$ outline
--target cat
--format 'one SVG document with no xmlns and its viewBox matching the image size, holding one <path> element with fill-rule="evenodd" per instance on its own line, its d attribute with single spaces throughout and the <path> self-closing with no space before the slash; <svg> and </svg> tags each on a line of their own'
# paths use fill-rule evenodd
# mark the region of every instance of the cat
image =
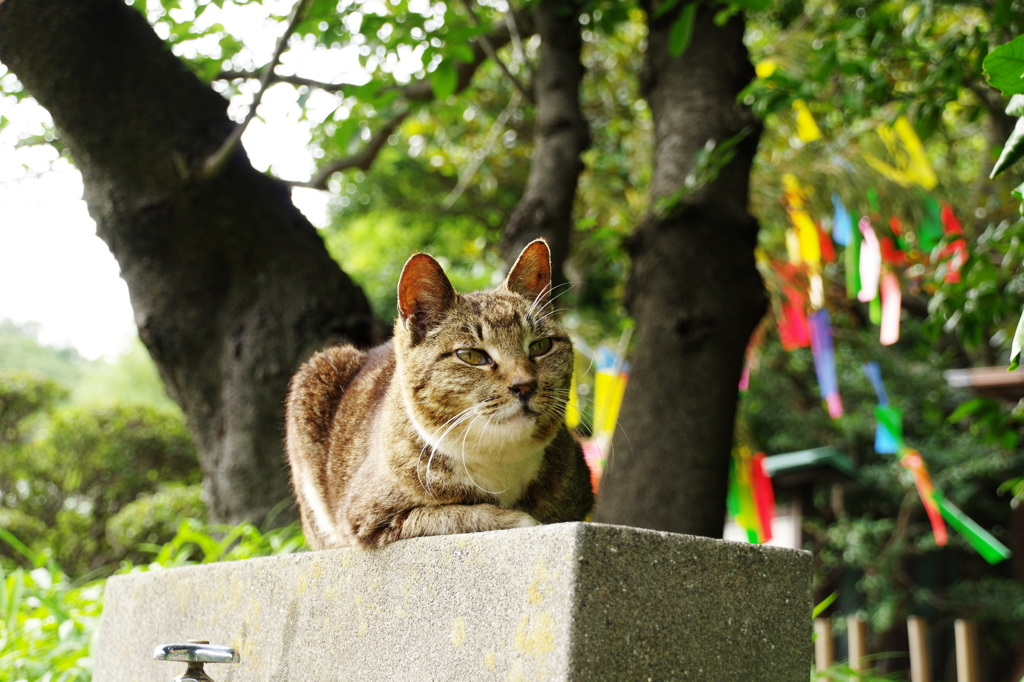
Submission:
<svg viewBox="0 0 1024 682">
<path fill-rule="evenodd" d="M 424 253 L 414 254 L 405 264 L 398 283 L 398 312 L 392 340 L 365 352 L 350 346 L 333 346 L 315 355 L 292 377 L 286 409 L 286 449 L 305 536 L 311 549 L 356 546 L 371 548 L 412 537 L 528 527 L 544 523 L 584 520 L 594 504 L 590 475 L 579 444 L 564 423 L 574 357 L 570 338 L 555 321 L 551 293 L 550 250 L 543 239 L 526 245 L 502 284 L 495 289 L 462 295 L 456 292 L 437 260 Z"/>
</svg>

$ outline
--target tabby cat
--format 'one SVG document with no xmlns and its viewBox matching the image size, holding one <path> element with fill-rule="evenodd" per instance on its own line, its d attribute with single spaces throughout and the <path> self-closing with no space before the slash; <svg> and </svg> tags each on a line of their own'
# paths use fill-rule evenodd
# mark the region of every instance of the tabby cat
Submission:
<svg viewBox="0 0 1024 682">
<path fill-rule="evenodd" d="M 571 340 L 555 320 L 551 297 L 550 253 L 546 242 L 537 239 L 523 250 L 504 282 L 495 289 L 461 295 L 456 292 L 438 263 L 426 253 L 414 254 L 405 265 L 398 286 L 398 316 L 391 341 L 365 352 L 348 345 L 329 348 L 311 358 L 293 378 L 287 403 L 287 452 L 306 539 L 313 549 L 349 546 L 378 547 L 403 538 L 504 529 L 583 519 L 594 505 L 589 473 L 579 445 L 564 423 L 573 359 Z"/>
</svg>

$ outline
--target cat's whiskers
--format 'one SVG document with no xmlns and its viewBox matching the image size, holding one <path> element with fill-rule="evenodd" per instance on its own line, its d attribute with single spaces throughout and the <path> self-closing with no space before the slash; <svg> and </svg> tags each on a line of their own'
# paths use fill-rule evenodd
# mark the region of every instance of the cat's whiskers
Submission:
<svg viewBox="0 0 1024 682">
<path fill-rule="evenodd" d="M 548 311 L 534 321 L 534 324 L 539 324 L 543 321 L 549 317 L 568 311 L 568 308 L 560 308 L 556 309 L 552 308 L 552 309 Z"/>
<path fill-rule="evenodd" d="M 553 287 L 549 286 L 539 293 L 533 300 L 525 315 L 526 320 L 531 320 L 534 313 L 538 310 L 552 305 L 557 298 L 570 291 L 576 283 L 566 282 Z M 562 287 L 564 290 L 556 294 L 553 292 Z M 542 320 L 551 314 L 550 312 L 539 318 Z M 536 324 L 539 320 L 533 322 Z"/>
<path fill-rule="evenodd" d="M 423 488 L 436 501 L 430 481 L 430 468 L 436 455 L 442 452 L 428 439 L 424 439 L 424 444 L 419 453 L 417 468 L 417 478 Z M 478 405 L 472 405 L 446 420 L 439 428 L 433 431 L 432 436 L 440 445 L 451 431 L 461 423 L 476 409 Z M 423 475 L 421 478 L 419 464 L 422 460 L 423 455 L 428 446 L 431 452 Z M 444 428 L 444 433 L 437 434 Z"/>
<path fill-rule="evenodd" d="M 576 408 L 583 430 L 575 429 L 581 438 L 586 434 L 589 434 L 588 438 L 594 440 L 595 444 L 599 449 L 605 461 L 603 475 L 608 475 L 611 471 L 614 459 L 615 459 L 611 439 L 594 439 L 595 424 L 593 420 L 595 402 L 594 397 L 576 394 L 578 403 Z M 620 434 L 624 441 L 629 454 L 633 452 L 632 443 L 627 431 L 623 427 L 620 420 L 616 418 L 613 430 L 613 434 Z M 564 400 L 564 412 L 568 413 L 570 389 L 552 389 L 552 392 L 565 396 L 565 398 L 557 398 L 560 402 Z M 590 367 L 594 364 L 593 358 Z"/>
<path fill-rule="evenodd" d="M 466 441 L 472 428 L 467 428 L 464 433 L 462 446 L 461 459 L 464 471 L 467 477 L 474 487 L 486 493 L 494 495 L 501 495 L 507 491 L 508 487 L 500 491 L 492 491 L 483 486 L 476 481 L 469 470 L 466 454 L 467 452 Z M 470 425 L 471 427 L 481 417 L 487 421 L 487 427 L 493 426 L 492 419 L 490 415 L 476 414 Z M 481 439 L 483 434 L 483 430 L 477 430 L 477 436 L 478 446 L 481 445 Z"/>
</svg>

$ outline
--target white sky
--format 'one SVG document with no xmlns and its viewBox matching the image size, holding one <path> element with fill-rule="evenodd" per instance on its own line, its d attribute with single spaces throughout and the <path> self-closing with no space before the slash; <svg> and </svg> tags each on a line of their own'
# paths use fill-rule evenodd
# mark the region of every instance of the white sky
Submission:
<svg viewBox="0 0 1024 682">
<path fill-rule="evenodd" d="M 126 285 L 119 277 L 119 267 L 103 242 L 95 234 L 95 227 L 81 198 L 83 192 L 79 172 L 47 145 L 17 147 L 19 140 L 42 133 L 48 114 L 29 99 L 15 105 L 10 98 L 0 98 L 0 114 L 10 122 L 0 132 L 0 319 L 40 323 L 43 343 L 77 348 L 86 357 L 114 356 L 124 351 L 136 333 Z M 285 179 L 309 179 L 314 172 L 314 162 L 306 147 L 310 123 L 301 120 L 293 88 L 280 84 L 266 91 L 257 118 L 251 123 L 242 140 L 254 167 Z M 223 24 L 246 47 L 235 60 L 248 69 L 264 65 L 272 54 L 284 26 L 264 19 L 269 11 L 284 17 L 291 10 L 294 0 L 266 0 L 262 3 L 209 5 L 196 25 Z M 364 84 L 370 78 L 360 65 L 357 45 L 328 50 L 293 40 L 281 60 L 279 72 L 291 72 L 324 82 Z M 296 188 L 292 199 L 316 227 L 328 223 L 328 193 Z M 422 67 L 421 50 L 409 49 L 387 59 L 387 67 L 399 81 L 407 80 Z M 306 113 L 312 120 L 322 120 L 338 106 L 337 98 L 322 92 L 314 92 L 306 101 Z M 228 108 L 235 121 L 244 117 L 256 85 L 247 83 L 242 97 Z M 375 0 L 363 0 L 359 11 L 387 11 Z M 426 1 L 410 3 L 410 10 L 426 14 L 432 5 Z M 183 0 L 183 6 L 197 0 Z"/>
<path fill-rule="evenodd" d="M 55 151 L 47 146 L 17 147 L 19 139 L 43 132 L 41 122 L 49 120 L 46 112 L 29 100 L 15 105 L 10 100 L 0 99 L 0 113 L 11 122 L 0 133 L 0 319 L 40 323 L 43 343 L 74 346 L 86 357 L 114 356 L 125 350 L 136 333 L 126 285 L 120 278 L 116 261 L 96 234 L 82 197 L 80 173 L 69 163 L 58 159 Z M 272 166 L 277 176 L 292 179 L 309 178 L 314 167 L 306 148 L 308 124 L 300 122 L 293 92 L 281 86 L 269 89 L 260 108 L 260 117 L 249 126 L 242 140 L 256 169 L 265 170 Z M 331 80 L 351 74 L 352 60 L 339 60 L 337 54 L 319 65 L 322 54 L 300 49 L 287 52 L 283 64 L 310 77 Z M 265 63 L 273 49 L 280 26 L 265 27 L 253 20 L 241 33 L 255 63 Z M 323 226 L 327 221 L 327 195 L 321 191 L 296 189 L 292 197 L 314 225 Z M 211 9 L 203 19 L 231 24 Z M 240 119 L 245 105 L 232 108 L 232 115 Z"/>
</svg>

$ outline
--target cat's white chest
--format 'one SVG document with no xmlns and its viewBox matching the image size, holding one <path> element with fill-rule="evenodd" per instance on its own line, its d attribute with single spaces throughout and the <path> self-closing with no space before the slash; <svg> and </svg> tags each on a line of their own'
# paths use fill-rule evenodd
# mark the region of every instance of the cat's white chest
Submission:
<svg viewBox="0 0 1024 682">
<path fill-rule="evenodd" d="M 491 424 L 481 421 L 467 423 L 461 427 L 437 433 L 416 425 L 417 429 L 433 456 L 443 456 L 447 460 L 453 478 L 467 487 L 475 488 L 494 496 L 498 505 L 509 507 L 519 500 L 540 470 L 547 444 L 540 444 L 532 438 L 534 420 L 525 418 L 518 423 Z"/>
<path fill-rule="evenodd" d="M 462 452 L 457 452 L 453 463 L 456 476 L 463 476 L 465 484 L 481 489 L 495 497 L 499 506 L 510 507 L 521 498 L 532 481 L 536 478 L 543 460 L 545 447 L 537 448 L 533 442 L 526 444 L 509 444 L 503 447 L 479 448 L 475 450 L 469 446 Z"/>
</svg>

